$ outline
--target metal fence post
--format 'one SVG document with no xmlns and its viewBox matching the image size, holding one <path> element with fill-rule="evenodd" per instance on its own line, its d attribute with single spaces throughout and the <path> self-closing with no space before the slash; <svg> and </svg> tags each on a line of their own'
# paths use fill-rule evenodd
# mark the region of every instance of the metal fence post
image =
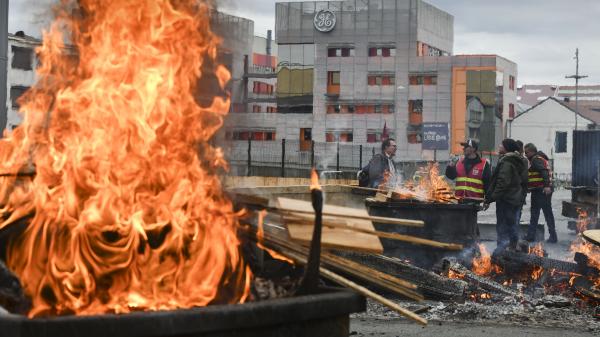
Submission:
<svg viewBox="0 0 600 337">
<path fill-rule="evenodd" d="M 359 147 L 359 168 L 358 168 L 359 170 L 362 169 L 363 166 L 362 165 L 363 146 L 362 143 Z"/>
<path fill-rule="evenodd" d="M 286 140 L 284 139 L 282 139 L 282 148 L 281 165 L 281 177 L 285 177 L 285 146 Z"/>
<path fill-rule="evenodd" d="M 315 144 L 314 140 L 311 140 L 311 168 L 314 168 L 315 166 L 315 148 Z"/>
<path fill-rule="evenodd" d="M 252 166 L 251 162 L 251 153 L 252 143 L 251 138 L 252 137 L 248 138 L 248 142 L 247 157 L 247 176 L 251 176 L 251 170 Z"/>
<path fill-rule="evenodd" d="M 340 145 L 338 141 L 337 143 L 336 160 L 336 171 L 340 171 Z"/>
</svg>

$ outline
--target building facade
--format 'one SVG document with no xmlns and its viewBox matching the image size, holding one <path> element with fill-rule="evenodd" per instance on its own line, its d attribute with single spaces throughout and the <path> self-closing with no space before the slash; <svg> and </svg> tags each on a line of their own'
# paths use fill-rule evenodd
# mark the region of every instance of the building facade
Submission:
<svg viewBox="0 0 600 337">
<path fill-rule="evenodd" d="M 19 112 L 19 104 L 18 99 L 35 83 L 36 79 L 35 69 L 38 63 L 35 53 L 35 48 L 41 45 L 41 40 L 26 35 L 21 31 L 14 34 L 8 34 L 8 40 L 9 44 L 8 53 L 7 90 L 7 123 L 5 127 L 9 132 L 21 123 L 22 117 Z"/>
<path fill-rule="evenodd" d="M 573 107 L 554 97 L 548 97 L 512 120 L 509 126 L 509 136 L 527 143 L 534 143 L 539 150 L 547 154 L 553 164 L 554 175 L 558 180 L 570 181 L 572 169 L 573 132 L 576 128 L 580 130 L 595 129 L 600 121 L 600 111 L 595 115 L 591 113 L 576 113 Z"/>
<path fill-rule="evenodd" d="M 515 116 L 517 64 L 496 55 L 467 55 L 453 56 L 454 18 L 449 14 L 420 0 L 350 0 L 346 1 L 315 1 L 277 3 L 275 35 L 278 48 L 277 87 L 277 114 L 241 114 L 230 120 L 231 125 L 251 129 L 265 127 L 275 130 L 278 138 L 298 142 L 298 152 L 308 151 L 310 142 L 361 144 L 378 148 L 384 128 L 398 143 L 397 160 L 447 159 L 451 153 L 462 152 L 459 144 L 467 137 L 480 138 L 483 150 L 493 150 L 505 134 L 506 121 Z M 429 122 L 449 125 L 449 149 L 435 152 L 423 148 L 423 126 Z"/>
</svg>

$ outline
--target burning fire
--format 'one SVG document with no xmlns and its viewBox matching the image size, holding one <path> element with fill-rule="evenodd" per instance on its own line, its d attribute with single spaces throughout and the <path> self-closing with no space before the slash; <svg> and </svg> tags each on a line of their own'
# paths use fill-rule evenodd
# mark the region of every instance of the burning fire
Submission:
<svg viewBox="0 0 600 337">
<path fill-rule="evenodd" d="M 483 276 L 487 275 L 491 273 L 492 269 L 491 255 L 483 244 L 479 243 L 478 246 L 479 246 L 480 256 L 473 259 L 472 264 L 472 271 L 478 275 Z"/>
<path fill-rule="evenodd" d="M 431 202 L 442 202 L 447 203 L 455 201 L 453 190 L 450 185 L 439 172 L 439 163 L 431 163 L 425 168 L 421 168 L 415 176 L 418 178 L 416 180 L 409 180 L 402 185 L 395 188 L 394 193 L 397 198 L 402 199 L 413 199 Z"/>
<path fill-rule="evenodd" d="M 193 94 L 206 89 L 197 87 L 199 76 L 215 76 L 222 90 L 230 77 L 229 71 L 219 65 L 213 74 L 202 73 L 202 66 L 216 57 L 218 39 L 210 32 L 208 4 L 199 1 L 141 0 L 106 1 L 100 0 L 63 1 L 55 22 L 44 35 L 43 44 L 37 51 L 42 61 L 37 71 L 39 82 L 21 99 L 24 123 L 0 143 L 1 172 L 16 174 L 0 179 L 0 195 L 3 201 L 1 230 L 28 215 L 32 216 L 23 234 L 12 241 L 7 253 L 7 264 L 20 278 L 33 303 L 29 317 L 52 314 L 90 314 L 183 308 L 210 304 L 244 302 L 248 294 L 251 274 L 241 258 L 237 236 L 238 216 L 224 195 L 216 172 L 227 167 L 221 149 L 211 146 L 209 141 L 221 126 L 229 107 L 229 99 L 213 96 L 210 106 L 200 107 Z M 66 54 L 66 40 L 73 42 L 79 61 Z M 16 172 L 35 170 L 35 177 L 17 177 Z"/>
<path fill-rule="evenodd" d="M 600 268 L 600 250 L 594 245 L 584 240 L 581 233 L 587 230 L 592 221 L 585 210 L 577 209 L 578 215 L 577 226 L 577 230 L 578 236 L 572 243 L 570 247 L 570 252 L 572 253 L 572 257 L 574 257 L 576 253 L 581 253 L 586 255 L 589 259 L 589 264 L 596 268 Z M 592 279 L 595 286 L 600 286 L 600 279 Z M 574 278 L 571 278 L 570 283 L 572 284 Z"/>
</svg>

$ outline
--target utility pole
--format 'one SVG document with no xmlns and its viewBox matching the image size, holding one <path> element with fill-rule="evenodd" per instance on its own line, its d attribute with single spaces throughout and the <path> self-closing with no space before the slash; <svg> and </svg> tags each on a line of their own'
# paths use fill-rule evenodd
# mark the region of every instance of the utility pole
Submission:
<svg viewBox="0 0 600 337">
<path fill-rule="evenodd" d="M 574 59 L 576 60 L 576 73 L 575 75 L 565 76 L 565 78 L 574 78 L 575 80 L 575 112 L 576 110 L 575 119 L 575 130 L 577 130 L 578 126 L 578 121 L 577 123 L 578 117 L 578 85 L 579 79 L 587 78 L 589 76 L 585 75 L 579 75 L 579 52 L 577 47 L 576 50 Z"/>
</svg>

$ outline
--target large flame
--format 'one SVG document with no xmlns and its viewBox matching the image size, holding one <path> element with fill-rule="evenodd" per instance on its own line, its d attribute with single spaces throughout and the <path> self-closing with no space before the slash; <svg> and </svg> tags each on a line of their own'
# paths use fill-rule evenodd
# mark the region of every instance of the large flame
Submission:
<svg viewBox="0 0 600 337">
<path fill-rule="evenodd" d="M 395 187 L 393 197 L 396 199 L 411 199 L 429 202 L 452 203 L 456 202 L 454 195 L 453 189 L 443 176 L 439 173 L 439 165 L 436 161 L 435 163 L 430 163 L 425 167 L 421 167 L 416 173 L 413 179 L 407 181 L 402 184 Z"/>
<path fill-rule="evenodd" d="M 209 31 L 209 5 L 193 0 L 80 0 L 76 2 L 63 0 L 51 29 L 44 33 L 43 44 L 37 51 L 41 59 L 37 84 L 22 99 L 23 124 L 0 143 L 1 174 L 35 170 L 35 176 L 29 179 L 14 176 L 1 178 L 0 187 L 5 222 L 0 227 L 5 228 L 26 215 L 32 215 L 23 234 L 12 242 L 7 252 L 7 264 L 17 273 L 34 304 L 29 316 L 52 314 L 87 314 L 180 308 L 218 303 L 241 303 L 247 297 L 250 273 L 242 261 L 236 232 L 238 221 L 231 204 L 224 196 L 216 171 L 227 167 L 221 151 L 208 143 L 220 126 L 229 107 L 229 99 L 214 97 L 209 107 L 200 107 L 194 97 L 201 89 L 197 85 L 203 64 L 215 58 L 218 39 Z M 212 75 L 223 89 L 229 78 L 229 72 L 218 66 Z M 74 54 L 63 42 L 72 41 Z"/>
</svg>

